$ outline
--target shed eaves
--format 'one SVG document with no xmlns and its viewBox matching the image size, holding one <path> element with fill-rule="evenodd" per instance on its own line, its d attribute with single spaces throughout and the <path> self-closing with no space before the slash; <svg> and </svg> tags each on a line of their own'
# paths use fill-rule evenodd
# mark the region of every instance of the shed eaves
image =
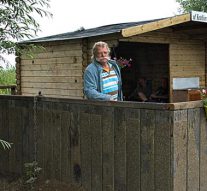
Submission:
<svg viewBox="0 0 207 191">
<path fill-rule="evenodd" d="M 97 36 L 121 32 L 121 30 L 126 28 L 136 26 L 141 25 L 152 22 L 160 20 L 163 20 L 161 19 L 156 19 L 152 20 L 135 22 L 123 23 L 107 25 L 89 29 L 78 30 L 73 32 L 69 32 L 55 35 L 38 38 L 24 41 L 19 42 L 22 43 L 32 43 L 40 42 L 59 41 L 64 40 L 77 39 L 84 38 Z"/>
</svg>

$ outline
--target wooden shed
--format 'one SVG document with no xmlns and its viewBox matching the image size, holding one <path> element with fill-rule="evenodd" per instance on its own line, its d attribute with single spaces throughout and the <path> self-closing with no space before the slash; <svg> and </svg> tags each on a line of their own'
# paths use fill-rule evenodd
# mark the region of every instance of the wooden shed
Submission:
<svg viewBox="0 0 207 191">
<path fill-rule="evenodd" d="M 85 68 L 91 61 L 91 50 L 94 43 L 98 41 L 104 41 L 108 43 L 111 49 L 111 56 L 133 58 L 132 67 L 122 69 L 123 87 L 123 91 L 125 96 L 129 95 L 136 85 L 136 81 L 140 76 L 144 76 L 152 81 L 152 88 L 155 89 L 158 85 L 160 77 L 167 77 L 169 80 L 169 102 L 186 101 L 189 99 L 189 88 L 200 88 L 206 86 L 206 77 L 207 53 L 206 49 L 207 33 L 207 13 L 191 11 L 193 12 L 172 17 L 145 21 L 108 25 L 90 29 L 76 30 L 78 31 L 61 34 L 20 42 L 20 44 L 35 44 L 43 46 L 45 49 L 40 51 L 36 54 L 34 59 L 29 58 L 24 55 L 20 55 L 16 60 L 17 82 L 17 90 L 19 95 L 37 95 L 40 90 L 42 94 L 49 97 L 59 97 L 79 99 L 84 98 L 83 91 L 83 73 Z M 178 97 L 182 98 L 179 101 Z"/>
</svg>

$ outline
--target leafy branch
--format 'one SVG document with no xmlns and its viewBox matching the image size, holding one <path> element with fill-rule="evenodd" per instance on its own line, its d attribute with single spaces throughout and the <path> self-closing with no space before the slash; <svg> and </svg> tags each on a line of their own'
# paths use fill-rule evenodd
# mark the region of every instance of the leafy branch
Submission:
<svg viewBox="0 0 207 191">
<path fill-rule="evenodd" d="M 176 3 L 177 1 L 180 5 L 180 11 L 186 13 L 184 12 L 189 12 L 193 10 L 195 11 L 199 11 L 206 12 L 207 10 L 207 1 L 205 0 L 176 0 Z"/>
<path fill-rule="evenodd" d="M 40 31 L 40 26 L 38 22 L 34 19 L 38 17 L 35 16 L 44 17 L 52 17 L 52 14 L 48 11 L 44 9 L 49 9 L 50 5 L 49 4 L 50 0 L 0 0 L 0 53 L 5 53 L 10 54 L 17 53 L 21 53 L 21 49 L 18 46 L 17 42 L 23 40 L 31 38 L 37 35 L 37 32 Z"/>
<path fill-rule="evenodd" d="M 12 148 L 11 147 L 12 143 L 7 142 L 7 141 L 0 139 L 0 143 L 4 149 L 4 150 Z"/>
</svg>

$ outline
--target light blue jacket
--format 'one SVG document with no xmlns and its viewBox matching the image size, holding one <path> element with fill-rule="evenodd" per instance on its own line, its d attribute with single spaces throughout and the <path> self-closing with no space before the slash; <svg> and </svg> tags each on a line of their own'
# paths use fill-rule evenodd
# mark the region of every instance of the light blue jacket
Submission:
<svg viewBox="0 0 207 191">
<path fill-rule="evenodd" d="M 84 93 L 87 98 L 91 100 L 111 100 L 109 99 L 113 96 L 107 94 L 101 93 L 103 92 L 102 79 L 101 74 L 103 70 L 103 69 L 99 63 L 94 60 L 91 64 L 88 65 L 84 73 Z M 107 61 L 112 65 L 115 71 L 118 78 L 118 99 L 119 101 L 123 100 L 122 89 L 121 75 L 119 67 L 116 63 L 115 61 L 111 60 Z"/>
</svg>

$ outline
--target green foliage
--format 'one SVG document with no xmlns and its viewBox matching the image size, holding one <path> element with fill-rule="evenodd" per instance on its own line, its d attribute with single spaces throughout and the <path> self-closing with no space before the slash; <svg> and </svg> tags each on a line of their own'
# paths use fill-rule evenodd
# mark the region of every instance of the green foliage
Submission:
<svg viewBox="0 0 207 191">
<path fill-rule="evenodd" d="M 14 66 L 7 65 L 6 68 L 0 68 L 0 85 L 9 85 L 16 84 L 16 80 L 15 75 L 16 75 L 15 68 Z M 0 94 L 11 94 L 11 90 L 9 89 L 0 89 Z"/>
<path fill-rule="evenodd" d="M 176 3 L 177 1 L 180 5 L 180 11 L 184 13 L 192 11 L 198 11 L 207 12 L 207 1 L 205 0 L 176 0 Z"/>
<path fill-rule="evenodd" d="M 34 161 L 30 163 L 25 163 L 24 166 L 24 182 L 27 186 L 28 184 L 31 190 L 32 190 L 37 179 L 40 172 L 41 172 L 42 168 L 39 167 L 37 162 L 35 161 Z"/>
<path fill-rule="evenodd" d="M 9 84 L 13 84 L 17 83 L 15 81 L 15 68 L 16 67 L 7 65 L 6 68 L 0 68 L 0 84 L 8 85 Z"/>
<path fill-rule="evenodd" d="M 19 52 L 20 54 L 22 49 L 18 47 L 17 41 L 20 41 L 24 39 L 34 37 L 40 29 L 40 26 L 34 18 L 34 17 L 38 16 L 43 17 L 48 16 L 52 16 L 52 14 L 44 9 L 48 9 L 50 0 L 0 0 L 0 53 L 12 54 L 16 52 L 18 54 Z"/>
<path fill-rule="evenodd" d="M 16 46 L 16 50 L 17 52 L 22 54 L 32 59 L 35 57 L 35 54 L 38 54 L 36 53 L 41 52 L 45 50 L 46 49 L 42 46 L 33 44 L 18 44 L 20 45 Z"/>
<path fill-rule="evenodd" d="M 202 89 L 200 92 L 201 98 L 202 101 L 204 106 L 207 106 L 207 90 L 206 89 Z"/>
<path fill-rule="evenodd" d="M 10 143 L 4 140 L 0 139 L 0 145 L 5 149 L 3 150 L 10 149 L 12 144 L 13 143 Z"/>
</svg>

